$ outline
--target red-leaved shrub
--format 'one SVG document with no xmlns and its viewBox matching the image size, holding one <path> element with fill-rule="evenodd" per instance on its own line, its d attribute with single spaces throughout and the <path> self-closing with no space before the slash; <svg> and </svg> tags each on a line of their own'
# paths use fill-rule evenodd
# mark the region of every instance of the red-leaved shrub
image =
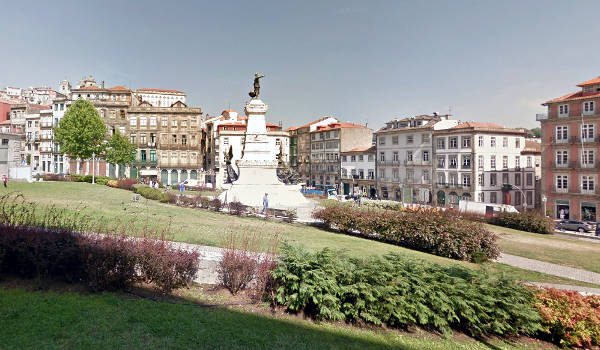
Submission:
<svg viewBox="0 0 600 350">
<path fill-rule="evenodd" d="M 327 226 L 345 232 L 357 234 L 367 238 L 374 238 L 398 245 L 431 253 L 437 255 L 462 260 L 478 262 L 496 258 L 500 252 L 496 242 L 497 236 L 485 228 L 481 223 L 462 220 L 453 213 L 436 210 L 423 210 L 410 212 L 386 210 L 367 210 L 336 206 L 319 210 L 313 213 L 314 218 L 322 221 Z"/>
<path fill-rule="evenodd" d="M 211 200 L 210 199 L 209 208 L 215 211 L 221 211 L 223 204 L 221 200 L 218 198 L 216 197 Z"/>
<path fill-rule="evenodd" d="M 539 290 L 536 296 L 537 300 L 536 305 L 543 319 L 542 324 L 545 333 L 550 336 L 553 342 L 562 346 L 591 348 L 589 347 L 600 344 L 600 296 L 583 296 L 577 292 L 571 291 L 560 290 L 549 288 L 544 288 Z"/>
<path fill-rule="evenodd" d="M 239 216 L 243 214 L 246 210 L 246 206 L 240 202 L 238 201 L 233 201 L 228 204 L 229 209 L 229 213 L 233 215 Z"/>
<path fill-rule="evenodd" d="M 128 179 L 124 179 L 118 180 L 117 185 L 118 188 L 128 190 L 133 191 L 133 186 L 138 183 L 139 183 L 139 180 L 138 179 L 126 178 Z"/>
</svg>

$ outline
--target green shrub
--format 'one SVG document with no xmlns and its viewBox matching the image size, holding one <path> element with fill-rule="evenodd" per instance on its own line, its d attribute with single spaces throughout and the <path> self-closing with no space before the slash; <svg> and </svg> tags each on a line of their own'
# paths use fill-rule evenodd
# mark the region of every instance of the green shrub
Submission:
<svg viewBox="0 0 600 350">
<path fill-rule="evenodd" d="M 331 228 L 336 228 L 343 232 L 357 233 L 366 238 L 376 238 L 394 244 L 431 253 L 440 256 L 463 260 L 479 261 L 496 258 L 500 252 L 496 242 L 497 236 L 485 228 L 482 223 L 462 220 L 453 213 L 436 210 L 411 210 L 401 211 L 360 209 L 336 206 L 323 209 L 313 213 L 313 217 L 322 221 Z"/>
<path fill-rule="evenodd" d="M 474 336 L 534 334 L 541 329 L 540 324 L 541 318 L 534 305 L 534 296 L 531 291 L 505 278 L 492 278 L 484 271 L 477 271 L 457 266 L 445 267 L 407 258 L 401 255 L 392 253 L 382 256 L 365 259 L 351 258 L 344 254 L 327 248 L 314 254 L 300 248 L 283 245 L 281 258 L 272 272 L 275 284 L 273 291 L 275 303 L 285 307 L 292 312 L 301 312 L 313 318 L 353 322 L 361 322 L 399 328 L 418 326 L 435 329 L 448 335 L 454 328 Z"/>
<path fill-rule="evenodd" d="M 489 223 L 496 225 L 515 229 L 530 232 L 546 234 L 552 234 L 554 231 L 554 222 L 549 218 L 536 211 L 525 211 L 518 213 L 512 213 L 504 212 L 500 213 L 496 216 L 489 218 Z"/>
<path fill-rule="evenodd" d="M 549 288 L 545 288 L 538 291 L 536 295 L 537 301 L 536 305 L 540 312 L 543 319 L 542 324 L 544 333 L 551 337 L 552 341 L 562 346 L 590 348 L 595 345 L 600 345 L 600 296 L 583 296 L 577 292 L 573 291 L 566 291 Z"/>
<path fill-rule="evenodd" d="M 134 192 L 140 194 L 142 197 L 153 200 L 158 200 L 164 203 L 170 202 L 169 201 L 169 196 L 164 192 L 158 189 L 155 189 L 150 187 L 146 185 L 134 185 L 133 188 Z"/>
</svg>

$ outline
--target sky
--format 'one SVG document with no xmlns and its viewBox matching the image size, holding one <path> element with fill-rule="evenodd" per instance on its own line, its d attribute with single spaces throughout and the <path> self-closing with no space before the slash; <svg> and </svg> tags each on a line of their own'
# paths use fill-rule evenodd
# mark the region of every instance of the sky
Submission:
<svg viewBox="0 0 600 350">
<path fill-rule="evenodd" d="M 458 120 L 491 122 L 510 127 L 536 128 L 535 113 L 544 113 L 543 102 L 577 90 L 576 84 L 600 75 L 600 28 L 597 24 L 600 1 L 554 1 L 548 0 L 504 1 L 375 1 L 173 1 L 61 1 L 41 2 L 22 0 L 2 3 L 2 48 L 0 58 L 0 86 L 50 86 L 57 89 L 59 81 L 67 79 L 74 85 L 85 76 L 91 75 L 108 86 L 124 85 L 133 89 L 146 88 L 178 89 L 187 93 L 188 105 L 201 107 L 206 114 L 215 115 L 228 108 L 242 111 L 256 71 L 266 75 L 261 81 L 261 98 L 269 105 L 268 120 L 286 126 L 299 125 L 329 115 L 377 129 L 388 120 L 435 112 L 450 113 Z"/>
</svg>

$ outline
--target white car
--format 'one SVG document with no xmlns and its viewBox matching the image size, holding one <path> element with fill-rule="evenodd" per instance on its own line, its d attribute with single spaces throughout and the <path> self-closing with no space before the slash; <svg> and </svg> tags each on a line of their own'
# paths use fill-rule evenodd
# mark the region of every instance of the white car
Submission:
<svg viewBox="0 0 600 350">
<path fill-rule="evenodd" d="M 201 183 L 196 179 L 188 179 L 184 181 L 181 183 L 185 186 L 183 187 L 197 187 L 201 186 Z"/>
</svg>

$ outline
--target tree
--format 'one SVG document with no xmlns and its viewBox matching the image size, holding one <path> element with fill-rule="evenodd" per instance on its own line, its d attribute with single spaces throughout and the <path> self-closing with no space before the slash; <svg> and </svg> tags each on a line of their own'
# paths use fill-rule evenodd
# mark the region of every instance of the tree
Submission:
<svg viewBox="0 0 600 350">
<path fill-rule="evenodd" d="M 110 163 L 115 164 L 119 164 L 126 165 L 130 164 L 135 161 L 135 154 L 137 147 L 130 142 L 126 137 L 120 135 L 120 134 L 117 130 L 114 135 L 108 139 L 104 155 L 104 159 Z"/>
<path fill-rule="evenodd" d="M 61 150 L 73 159 L 79 159 L 83 160 L 91 158 L 93 154 L 100 155 L 104 147 L 103 143 L 107 130 L 105 125 L 94 106 L 89 100 L 77 99 L 67 110 L 63 118 L 54 132 L 56 142 L 60 144 Z"/>
</svg>

